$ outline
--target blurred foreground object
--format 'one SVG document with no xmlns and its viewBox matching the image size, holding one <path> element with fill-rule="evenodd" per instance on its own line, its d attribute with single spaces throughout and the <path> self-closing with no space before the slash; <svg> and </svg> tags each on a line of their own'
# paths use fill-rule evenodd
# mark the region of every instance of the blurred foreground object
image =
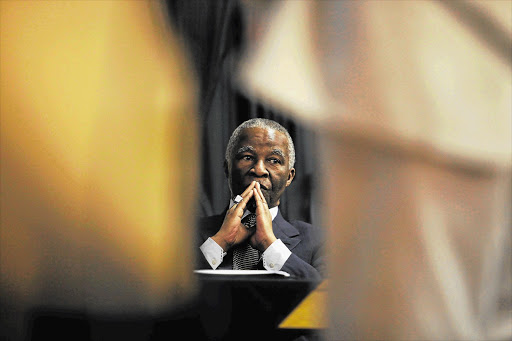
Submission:
<svg viewBox="0 0 512 341">
<path fill-rule="evenodd" d="M 36 306 L 83 311 L 94 313 L 151 315 L 184 302 L 193 292 L 191 241 L 194 217 L 193 205 L 196 199 L 197 163 L 197 134 L 195 118 L 195 87 L 188 67 L 157 1 L 0 1 L 1 107 L 1 231 L 0 245 L 2 330 L 8 338 L 23 339 L 25 314 Z"/>
<path fill-rule="evenodd" d="M 279 324 L 279 328 L 290 329 L 325 329 L 328 327 L 326 310 L 327 306 L 327 295 L 328 281 L 324 280 L 323 282 L 304 298 L 286 318 Z"/>
<path fill-rule="evenodd" d="M 512 1 L 364 1 L 287 1 L 273 4 L 277 9 L 264 12 L 261 5 L 247 2 L 254 46 L 250 48 L 240 79 L 249 92 L 280 108 L 288 109 L 304 122 L 314 125 L 321 134 L 323 147 L 325 224 L 330 245 L 329 339 L 486 340 L 510 340 L 512 336 L 511 222 L 512 102 L 511 69 Z"/>
</svg>

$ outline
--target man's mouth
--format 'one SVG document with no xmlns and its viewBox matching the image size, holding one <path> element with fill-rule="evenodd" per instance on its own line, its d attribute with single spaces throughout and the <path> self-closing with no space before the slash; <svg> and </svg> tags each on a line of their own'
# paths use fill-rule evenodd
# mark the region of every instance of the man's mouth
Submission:
<svg viewBox="0 0 512 341">
<path fill-rule="evenodd" d="M 263 190 L 267 191 L 268 189 L 266 186 L 260 183 L 260 188 Z"/>
<path fill-rule="evenodd" d="M 260 185 L 261 190 L 263 190 L 268 191 L 268 187 L 260 182 L 260 181 L 257 180 L 253 180 L 259 183 Z M 248 186 L 251 184 L 249 183 L 247 186 Z"/>
</svg>

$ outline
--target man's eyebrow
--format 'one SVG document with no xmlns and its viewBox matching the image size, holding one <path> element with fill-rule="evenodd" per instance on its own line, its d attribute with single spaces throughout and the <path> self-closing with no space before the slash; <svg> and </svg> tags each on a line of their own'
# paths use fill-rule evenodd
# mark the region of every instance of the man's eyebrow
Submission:
<svg viewBox="0 0 512 341">
<path fill-rule="evenodd" d="M 251 146 L 241 146 L 243 147 L 239 148 L 236 154 L 240 154 L 246 152 L 252 152 L 254 153 L 255 151 L 253 147 Z"/>
<path fill-rule="evenodd" d="M 271 152 L 272 155 L 278 155 L 284 158 L 285 158 L 285 156 L 284 152 L 280 149 L 273 149 Z"/>
</svg>

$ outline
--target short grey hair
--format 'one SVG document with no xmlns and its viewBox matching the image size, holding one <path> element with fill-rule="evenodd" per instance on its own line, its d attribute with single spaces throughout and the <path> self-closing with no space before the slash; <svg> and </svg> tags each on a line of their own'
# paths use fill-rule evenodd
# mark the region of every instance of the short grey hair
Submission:
<svg viewBox="0 0 512 341">
<path fill-rule="evenodd" d="M 295 151 L 293 141 L 287 129 L 278 123 L 272 120 L 261 118 L 255 118 L 246 121 L 241 124 L 235 129 L 230 138 L 226 149 L 225 158 L 226 161 L 229 166 L 230 167 L 234 152 L 234 146 L 238 143 L 241 133 L 244 129 L 251 128 L 258 128 L 271 129 L 283 133 L 287 137 L 288 143 L 289 169 L 293 168 L 295 163 Z"/>
</svg>

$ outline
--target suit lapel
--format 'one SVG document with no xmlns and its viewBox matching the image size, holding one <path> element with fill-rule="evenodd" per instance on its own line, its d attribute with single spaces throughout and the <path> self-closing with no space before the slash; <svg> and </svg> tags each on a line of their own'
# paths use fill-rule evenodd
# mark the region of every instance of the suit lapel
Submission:
<svg viewBox="0 0 512 341">
<path fill-rule="evenodd" d="M 291 250 L 299 243 L 300 243 L 301 239 L 299 231 L 282 217 L 282 216 L 279 210 L 277 215 L 273 221 L 273 230 L 276 238 L 281 239 L 284 244 Z"/>
</svg>

